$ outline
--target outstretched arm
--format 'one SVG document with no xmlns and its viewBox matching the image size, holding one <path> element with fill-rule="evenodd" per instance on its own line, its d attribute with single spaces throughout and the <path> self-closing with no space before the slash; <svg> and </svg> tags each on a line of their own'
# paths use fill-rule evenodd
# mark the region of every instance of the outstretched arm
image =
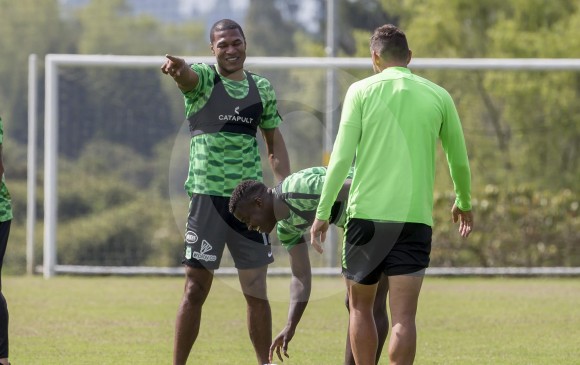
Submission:
<svg viewBox="0 0 580 365">
<path fill-rule="evenodd" d="M 270 348 L 270 353 L 269 358 L 272 363 L 274 351 L 282 362 L 283 360 L 280 350 L 289 359 L 288 351 L 288 345 L 295 333 L 296 328 L 307 306 L 311 290 L 311 268 L 308 253 L 308 246 L 303 242 L 293 247 L 289 252 L 292 275 L 290 290 L 290 304 L 287 323 L 285 327 L 275 338 Z"/>
<path fill-rule="evenodd" d="M 176 83 L 179 89 L 183 92 L 187 92 L 193 90 L 197 85 L 199 81 L 199 77 L 187 64 L 184 59 L 173 56 L 166 54 L 166 59 L 161 68 L 161 72 L 168 75 L 172 77 Z"/>
</svg>

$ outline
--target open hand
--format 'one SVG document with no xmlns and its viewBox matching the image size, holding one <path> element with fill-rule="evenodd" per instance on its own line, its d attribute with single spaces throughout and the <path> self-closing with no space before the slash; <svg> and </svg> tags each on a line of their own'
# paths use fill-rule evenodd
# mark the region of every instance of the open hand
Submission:
<svg viewBox="0 0 580 365">
<path fill-rule="evenodd" d="M 322 243 L 325 241 L 327 232 L 329 227 L 329 220 L 323 220 L 315 219 L 314 223 L 312 224 L 310 232 L 311 234 L 311 244 L 315 250 L 319 253 L 323 253 Z"/>
<path fill-rule="evenodd" d="M 287 327 L 278 334 L 272 343 L 270 347 L 269 357 L 269 361 L 272 362 L 273 358 L 274 351 L 275 351 L 280 361 L 283 362 L 282 356 L 280 352 L 282 349 L 282 352 L 286 358 L 290 357 L 287 352 L 288 348 L 288 344 L 293 337 L 294 331 Z"/>
<path fill-rule="evenodd" d="M 473 228 L 473 215 L 472 211 L 462 211 L 454 204 L 451 211 L 452 215 L 452 219 L 455 224 L 459 221 L 459 232 L 462 237 L 468 237 L 471 232 Z"/>
</svg>

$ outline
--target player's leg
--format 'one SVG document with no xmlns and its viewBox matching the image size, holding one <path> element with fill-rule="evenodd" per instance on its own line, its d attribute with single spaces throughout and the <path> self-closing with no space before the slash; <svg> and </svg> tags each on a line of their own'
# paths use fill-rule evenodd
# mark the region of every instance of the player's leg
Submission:
<svg viewBox="0 0 580 365">
<path fill-rule="evenodd" d="M 412 364 L 415 358 L 417 338 L 416 321 L 415 323 L 419 296 L 425 271 L 428 266 L 431 247 L 431 227 L 417 223 L 406 223 L 395 245 L 388 256 L 385 272 L 388 276 L 389 286 L 389 307 L 392 325 L 389 346 L 389 357 L 392 364 L 401 365 Z"/>
<path fill-rule="evenodd" d="M 267 266 L 255 269 L 238 270 L 240 283 L 247 303 L 247 323 L 249 335 L 257 357 L 258 364 L 267 364 L 269 361 L 269 350 L 272 339 L 272 321 L 270 304 L 267 295 L 266 282 Z"/>
<path fill-rule="evenodd" d="M 352 348 L 350 342 L 350 320 L 347 327 L 347 333 L 345 345 L 345 350 L 344 365 L 356 365 L 355 363 L 354 356 L 352 352 Z M 350 317 L 350 307 L 348 291 L 345 295 L 345 305 Z"/>
<path fill-rule="evenodd" d="M 225 198 L 205 195 L 194 194 L 191 199 L 184 245 L 185 246 L 183 263 L 185 267 L 185 280 L 184 291 L 177 315 L 175 329 L 173 365 L 184 365 L 198 336 L 201 320 L 202 308 L 211 288 L 213 280 L 213 271 L 218 268 L 225 246 L 225 233 L 227 229 L 227 225 L 215 205 L 227 204 Z"/>
<path fill-rule="evenodd" d="M 388 277 L 384 275 L 382 275 L 377 287 L 377 291 L 374 304 L 373 310 L 375 325 L 377 329 L 378 342 L 376 360 L 376 364 L 378 364 L 385 343 L 388 335 L 389 325 L 389 320 L 387 312 L 387 295 L 389 290 Z"/>
<path fill-rule="evenodd" d="M 11 224 L 11 220 L 3 222 L 0 222 L 0 364 L 7 365 L 9 364 L 8 358 L 9 354 L 9 336 L 8 334 L 9 318 L 8 308 L 6 300 L 2 292 L 2 284 L 1 275 L 3 260 L 6 250 Z"/>
<path fill-rule="evenodd" d="M 349 331 L 350 343 L 355 361 L 356 365 L 374 365 L 376 360 L 376 355 L 378 344 L 377 332 L 373 316 L 373 306 L 376 294 L 377 284 L 366 285 L 357 283 L 349 279 L 345 279 L 349 296 Z"/>
<path fill-rule="evenodd" d="M 375 364 L 379 363 L 380 358 L 384 344 L 388 336 L 389 322 L 386 303 L 388 291 L 388 276 L 382 275 L 377 287 L 377 291 L 373 307 L 373 314 L 376 330 L 377 328 L 377 351 Z M 347 337 L 345 347 L 345 356 L 344 365 L 356 365 L 350 344 L 349 328 L 347 331 Z M 348 311 L 349 307 L 348 293 L 345 297 L 345 305 Z"/>
<path fill-rule="evenodd" d="M 202 307 L 209 293 L 213 279 L 213 272 L 203 268 L 195 268 L 186 266 L 186 279 L 184 293 L 177 314 L 175 329 L 173 365 L 185 365 L 189 355 L 198 335 L 201 321 Z"/>
<path fill-rule="evenodd" d="M 364 307 L 371 312 L 371 323 L 374 329 L 374 342 L 375 349 L 372 353 L 373 364 L 377 363 L 388 332 L 388 319 L 386 311 L 386 297 L 388 290 L 388 279 L 382 275 L 386 264 L 386 258 L 397 239 L 403 226 L 402 224 L 387 224 L 383 222 L 375 222 L 367 220 L 352 218 L 347 222 L 343 247 L 343 274 L 345 278 L 357 283 L 375 286 L 376 293 L 369 307 Z M 358 351 L 354 348 L 349 348 L 347 343 L 345 354 L 345 365 L 355 364 L 356 355 L 350 355 Z M 350 302 L 349 342 L 351 347 L 356 340 L 353 336 L 353 314 L 353 303 Z M 350 296 L 349 301 L 352 301 L 352 292 Z M 367 351 L 366 356 L 371 356 Z M 358 358 L 356 364 L 360 363 Z"/>
<path fill-rule="evenodd" d="M 423 279 L 422 276 L 399 275 L 397 276 L 389 276 L 389 306 L 391 315 L 392 329 L 389 345 L 389 356 L 391 365 L 402 365 L 413 364 L 416 351 L 416 341 L 417 335 L 415 321 L 419 295 Z"/>
<path fill-rule="evenodd" d="M 267 294 L 266 278 L 268 265 L 274 261 L 268 235 L 254 231 L 248 231 L 247 226 L 230 214 L 226 204 L 223 215 L 230 215 L 227 221 L 229 227 L 226 240 L 228 248 L 238 271 L 239 281 L 247 303 L 247 323 L 249 335 L 256 354 L 257 361 L 260 365 L 269 363 L 269 349 L 272 342 L 272 327 L 271 310 Z"/>
</svg>

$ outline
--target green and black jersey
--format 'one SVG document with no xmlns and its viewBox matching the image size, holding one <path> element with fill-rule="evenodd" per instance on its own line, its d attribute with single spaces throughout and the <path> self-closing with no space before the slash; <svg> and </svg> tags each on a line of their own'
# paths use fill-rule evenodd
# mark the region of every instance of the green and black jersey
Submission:
<svg viewBox="0 0 580 365">
<path fill-rule="evenodd" d="M 228 197 L 240 181 L 250 179 L 262 181 L 262 166 L 256 138 L 250 134 L 233 131 L 212 131 L 208 133 L 193 134 L 190 143 L 190 160 L 188 177 L 185 183 L 185 188 L 190 197 L 193 193 Z M 274 129 L 282 122 L 277 110 L 277 103 L 275 93 L 270 83 L 266 78 L 246 72 L 246 77 L 252 77 L 254 83 L 249 83 L 247 78 L 241 82 L 218 76 L 230 99 L 224 101 L 224 111 L 226 106 L 231 107 L 231 112 L 226 110 L 223 118 L 228 119 L 236 118 L 237 108 L 234 101 L 244 99 L 250 92 L 250 87 L 256 86 L 263 109 L 258 127 L 264 129 Z M 194 64 L 190 67 L 199 75 L 199 82 L 196 88 L 184 94 L 186 115 L 189 118 L 201 111 L 208 102 L 214 89 L 216 73 L 215 68 L 206 64 Z"/>
<path fill-rule="evenodd" d="M 276 187 L 275 192 L 278 197 L 283 199 L 290 209 L 288 217 L 277 222 L 277 235 L 283 247 L 289 250 L 297 244 L 313 222 L 327 171 L 325 167 L 313 167 L 299 171 L 288 176 Z M 333 212 L 336 216 L 331 218 L 333 223 L 340 227 L 343 227 L 346 219 L 344 205 L 335 205 Z M 352 179 L 352 169 L 346 178 Z"/>
<path fill-rule="evenodd" d="M 11 201 L 11 197 L 7 188 L 5 181 L 4 175 L 2 175 L 0 186 L 0 222 L 11 220 L 13 217 Z M 1 117 L 0 120 L 0 145 L 4 144 L 3 143 L 3 125 Z"/>
</svg>

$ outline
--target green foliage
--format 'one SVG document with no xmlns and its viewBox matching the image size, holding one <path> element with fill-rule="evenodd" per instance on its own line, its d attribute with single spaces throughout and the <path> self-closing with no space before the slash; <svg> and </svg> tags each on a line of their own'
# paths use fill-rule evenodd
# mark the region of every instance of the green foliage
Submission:
<svg viewBox="0 0 580 365">
<path fill-rule="evenodd" d="M 52 0 L 21 0 L 17 1 L 7 0 L 0 0 L 0 60 L 0 112 L 4 121 L 5 133 L 22 142 L 26 141 L 26 128 L 27 102 L 26 103 L 28 57 L 31 52 L 41 55 L 50 52 L 64 52 L 70 44 L 71 35 L 65 32 L 59 17 L 58 0 Z"/>
<path fill-rule="evenodd" d="M 504 190 L 495 185 L 489 185 L 478 191 L 473 204 L 475 214 L 475 230 L 467 240 L 461 238 L 457 232 L 458 225 L 451 222 L 450 208 L 454 198 L 454 193 L 436 193 L 434 207 L 435 215 L 432 258 L 431 266 L 474 266 L 493 267 L 564 266 L 580 266 L 580 250 L 577 244 L 580 240 L 580 197 L 577 192 L 566 189 L 554 192 L 548 191 L 537 191 L 529 186 L 521 185 Z"/>
<path fill-rule="evenodd" d="M 158 186 L 154 182 L 158 177 L 168 174 L 157 170 L 156 164 L 161 163 L 160 157 L 155 156 L 152 161 L 126 147 L 116 144 L 95 141 L 87 146 L 82 155 L 73 163 L 63 166 L 59 175 L 60 185 L 68 188 L 59 190 L 59 225 L 57 242 L 59 242 L 59 262 L 74 264 L 82 263 L 90 265 L 135 265 L 154 264 L 176 265 L 182 240 L 181 233 L 177 231 L 170 204 L 166 199 L 161 197 Z"/>
<path fill-rule="evenodd" d="M 472 195 L 475 200 L 476 230 L 468 240 L 459 240 L 455 226 L 449 222 L 450 195 L 441 194 L 435 204 L 435 218 L 433 264 L 447 266 L 457 265 L 506 266 L 578 266 L 580 262 L 577 246 L 579 241 L 577 209 L 578 199 L 580 128 L 578 100 L 580 87 L 578 72 L 484 71 L 472 72 L 416 71 L 448 89 L 456 101 L 463 123 L 470 156 L 474 186 Z M 576 1 L 493 1 L 475 2 L 466 0 L 446 1 L 439 0 L 395 2 L 388 0 L 382 3 L 401 17 L 401 26 L 406 32 L 415 57 L 507 57 L 538 58 L 579 57 L 580 42 L 575 34 L 580 22 L 580 10 Z M 448 178 L 438 178 L 437 191 L 444 191 L 450 183 Z M 447 169 L 443 157 L 439 155 L 438 174 Z"/>
<path fill-rule="evenodd" d="M 145 266 L 149 265 L 160 266 L 178 266 L 182 243 L 181 234 L 172 223 L 171 207 L 157 196 L 149 193 L 140 193 L 137 198 L 125 203 L 116 202 L 102 210 L 60 222 L 57 239 L 59 250 L 59 263 L 77 265 Z"/>
<path fill-rule="evenodd" d="M 77 219 L 73 219 L 60 221 L 57 240 L 58 244 L 59 263 L 66 264 L 101 265 L 105 264 L 114 266 L 139 265 L 143 263 L 151 252 L 150 241 L 148 237 L 151 232 L 150 227 L 154 224 L 148 200 L 145 196 L 139 200 L 126 204 L 111 205 L 104 210 L 85 216 L 79 215 Z"/>
<path fill-rule="evenodd" d="M 210 55 L 209 39 L 205 33 L 204 25 L 194 22 L 187 22 L 182 24 L 167 24 L 159 30 L 162 37 L 162 41 L 164 46 L 164 52 L 177 55 L 194 55 L 205 56 Z M 153 51 L 156 53 L 159 51 Z"/>
<path fill-rule="evenodd" d="M 578 199 L 580 128 L 580 77 L 578 72 L 413 70 L 445 87 L 454 97 L 462 120 L 472 168 L 476 230 L 468 241 L 460 240 L 447 215 L 453 198 L 445 193 L 451 186 L 443 153 L 438 151 L 433 262 L 438 265 L 564 265 L 579 265 L 577 203 Z M 187 167 L 187 141 L 174 138 L 183 122 L 183 98 L 171 80 L 155 70 L 94 69 L 68 68 L 59 75 L 59 218 L 66 224 L 59 228 L 59 243 L 66 247 L 66 260 L 107 261 L 114 254 L 113 262 L 127 263 L 130 256 L 140 263 L 174 265 L 179 262 L 182 225 L 175 222 L 174 216 L 185 216 L 187 199 L 182 189 L 182 173 Z M 72 12 L 63 11 L 59 1 L 0 0 L 0 88 L 0 113 L 3 117 L 6 135 L 4 153 L 7 180 L 13 199 L 15 214 L 5 268 L 22 272 L 25 254 L 27 99 L 27 56 L 36 52 L 40 66 L 46 53 L 157 54 L 210 55 L 204 22 L 164 23 L 151 16 L 133 15 L 128 0 L 94 0 Z M 369 57 L 369 70 L 337 70 L 339 99 L 352 82 L 371 74 L 368 40 L 373 29 L 382 23 L 393 22 L 405 30 L 415 57 L 548 57 L 580 58 L 580 6 L 576 0 L 479 0 L 351 0 L 338 3 L 337 54 Z M 286 122 L 282 126 L 294 170 L 322 163 L 321 149 L 326 115 L 330 109 L 340 113 L 340 104 L 327 107 L 325 70 L 292 69 L 283 71 L 253 70 L 271 79 L 279 98 L 279 109 Z M 312 34 L 295 19 L 297 9 L 282 1 L 251 0 L 245 23 L 249 56 L 325 56 L 325 16 L 318 17 L 320 33 Z M 39 160 L 36 203 L 38 219 L 43 216 L 42 164 Z M 37 262 L 41 258 L 42 226 L 35 227 Z M 43 68 L 39 66 L 40 104 L 39 118 L 42 122 Z M 75 247 L 74 241 L 87 245 L 87 253 Z M 178 200 L 180 208 L 173 207 L 171 199 Z M 272 181 L 266 165 L 266 181 Z M 327 4 L 320 0 L 321 10 Z"/>
<path fill-rule="evenodd" d="M 246 18 L 246 23 L 244 30 L 248 46 L 248 53 L 254 56 L 290 56 L 294 55 L 294 45 L 292 42 L 292 35 L 296 28 L 290 23 L 285 21 L 278 10 L 274 1 L 268 0 L 251 0 L 249 9 Z"/>
<path fill-rule="evenodd" d="M 92 1 L 86 6 L 80 10 L 78 15 L 80 32 L 77 52 L 90 54 L 101 53 L 124 54 L 155 54 L 159 52 L 159 43 L 164 41 L 159 22 L 150 16 L 133 16 L 126 0 L 102 0 L 98 1 Z"/>
</svg>

